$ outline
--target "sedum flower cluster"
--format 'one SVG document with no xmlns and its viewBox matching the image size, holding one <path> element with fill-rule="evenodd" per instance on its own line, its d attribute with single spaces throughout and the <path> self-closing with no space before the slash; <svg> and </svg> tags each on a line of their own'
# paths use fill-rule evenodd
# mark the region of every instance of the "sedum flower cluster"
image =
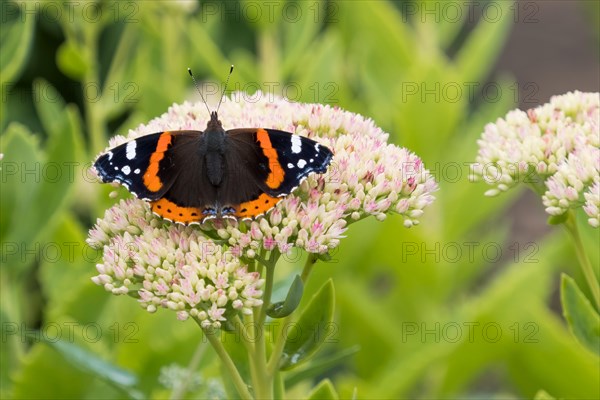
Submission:
<svg viewBox="0 0 600 400">
<path fill-rule="evenodd" d="M 483 180 L 494 187 L 485 193 L 489 196 L 493 196 L 509 189 L 520 182 L 530 183 L 541 193 L 546 210 L 551 215 L 562 215 L 571 208 L 583 207 L 591 225 L 597 227 L 599 218 L 598 207 L 598 187 L 600 180 L 600 95 L 596 93 L 584 93 L 576 91 L 559 96 L 552 97 L 549 103 L 527 111 L 515 110 L 509 112 L 505 117 L 487 125 L 479 142 L 479 150 L 476 162 L 472 166 L 473 178 Z"/>
<path fill-rule="evenodd" d="M 416 155 L 403 148 L 388 143 L 388 135 L 362 116 L 325 105 L 292 103 L 282 98 L 268 98 L 260 92 L 249 97 L 244 93 L 236 93 L 222 105 L 219 115 L 225 129 L 245 127 L 260 127 L 278 129 L 308 137 L 330 148 L 335 153 L 327 174 L 309 176 L 293 193 L 283 199 L 265 216 L 252 221 L 210 220 L 201 225 L 185 226 L 171 223 L 153 215 L 145 202 L 137 199 L 122 201 L 111 208 L 90 232 L 88 241 L 92 247 L 103 249 L 104 257 L 94 281 L 115 294 L 138 292 L 140 302 L 150 312 L 161 306 L 177 311 L 179 318 L 184 319 L 191 315 L 202 320 L 203 324 L 217 326 L 235 311 L 247 312 L 261 303 L 263 279 L 245 267 L 266 251 L 278 251 L 285 254 L 297 248 L 316 254 L 324 254 L 338 246 L 349 224 L 370 216 L 383 220 L 390 214 L 400 214 L 406 227 L 418 224 L 425 208 L 433 202 L 437 184 Z M 204 130 L 209 117 L 203 103 L 173 104 L 165 114 L 129 132 L 128 138 L 117 136 L 111 140 L 111 147 L 143 135 L 166 130 Z"/>
<path fill-rule="evenodd" d="M 148 312 L 155 312 L 159 306 L 176 311 L 179 319 L 184 320 L 191 316 L 201 321 L 202 326 L 219 328 L 228 315 L 238 310 L 245 314 L 251 313 L 251 308 L 262 304 L 262 288 L 264 281 L 257 272 L 249 272 L 240 260 L 191 227 L 174 226 L 168 230 L 147 207 L 140 207 L 138 199 L 123 200 L 107 211 L 90 232 L 88 242 L 92 247 L 103 250 L 103 263 L 97 265 L 98 275 L 91 280 L 114 294 L 132 294 L 139 298 L 140 303 Z"/>
</svg>

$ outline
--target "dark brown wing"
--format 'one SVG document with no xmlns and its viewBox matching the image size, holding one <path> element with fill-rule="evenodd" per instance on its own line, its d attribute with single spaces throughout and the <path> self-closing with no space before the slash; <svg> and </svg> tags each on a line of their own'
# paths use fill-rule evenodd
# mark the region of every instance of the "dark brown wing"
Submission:
<svg viewBox="0 0 600 400">
<path fill-rule="evenodd" d="M 213 208 L 218 199 L 217 188 L 210 183 L 206 171 L 206 163 L 205 158 L 200 152 L 200 142 L 202 138 L 202 131 L 176 131 L 172 132 L 174 141 L 173 146 L 165 153 L 164 158 L 160 163 L 161 167 L 158 177 L 165 178 L 177 175 L 167 191 L 156 201 L 151 203 L 153 212 L 168 220 L 186 224 L 199 222 L 205 217 L 204 213 L 206 209 Z"/>
<path fill-rule="evenodd" d="M 227 173 L 223 182 L 218 191 L 223 216 L 232 215 L 238 218 L 249 219 L 264 214 L 274 207 L 281 199 L 270 195 L 267 182 L 271 173 L 270 161 L 260 143 L 259 134 L 263 129 L 236 129 L 227 131 L 227 150 L 225 156 L 226 169 Z"/>
</svg>

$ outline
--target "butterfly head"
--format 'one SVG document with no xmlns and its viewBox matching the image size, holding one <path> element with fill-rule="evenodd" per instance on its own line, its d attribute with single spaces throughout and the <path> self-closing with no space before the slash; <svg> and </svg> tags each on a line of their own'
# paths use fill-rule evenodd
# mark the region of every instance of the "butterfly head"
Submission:
<svg viewBox="0 0 600 400">
<path fill-rule="evenodd" d="M 207 125 L 206 131 L 219 131 L 223 130 L 221 121 L 218 118 L 217 112 L 213 111 L 212 113 L 211 111 L 211 116 L 210 120 Z"/>
</svg>

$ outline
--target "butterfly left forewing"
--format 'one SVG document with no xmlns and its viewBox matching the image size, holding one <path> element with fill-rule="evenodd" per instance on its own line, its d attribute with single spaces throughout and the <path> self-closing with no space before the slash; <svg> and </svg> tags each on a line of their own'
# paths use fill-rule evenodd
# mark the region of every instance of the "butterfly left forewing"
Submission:
<svg viewBox="0 0 600 400">
<path fill-rule="evenodd" d="M 100 155 L 95 162 L 93 167 L 103 182 L 117 182 L 124 186 L 132 193 L 142 200 L 157 200 L 170 186 L 176 178 L 176 174 L 161 174 L 161 169 L 165 168 L 163 161 L 165 154 L 173 145 L 173 132 L 159 132 L 137 138 L 115 147 Z"/>
</svg>

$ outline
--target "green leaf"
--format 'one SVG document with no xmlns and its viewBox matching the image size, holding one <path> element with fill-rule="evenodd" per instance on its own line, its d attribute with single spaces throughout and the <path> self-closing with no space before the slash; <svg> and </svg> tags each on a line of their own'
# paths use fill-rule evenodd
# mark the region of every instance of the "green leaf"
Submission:
<svg viewBox="0 0 600 400">
<path fill-rule="evenodd" d="M 73 343 L 60 340 L 58 341 L 46 341 L 46 343 L 57 351 L 68 361 L 72 364 L 84 370 L 113 383 L 120 386 L 134 386 L 138 381 L 137 377 L 130 372 L 117 367 L 99 358 L 94 354 Z M 38 336 L 42 338 L 46 338 L 43 334 Z"/>
<path fill-rule="evenodd" d="M 104 304 L 98 297 L 106 298 L 105 293 L 98 293 L 96 297 L 88 295 L 85 301 L 78 297 L 83 286 L 88 287 L 92 285 L 90 278 L 94 269 L 95 262 L 99 261 L 100 253 L 91 251 L 86 243 L 87 231 L 77 218 L 69 212 L 65 212 L 56 226 L 55 230 L 48 238 L 48 243 L 52 243 L 51 247 L 56 249 L 57 257 L 46 256 L 42 258 L 37 274 L 37 278 L 44 296 L 44 313 L 46 321 L 57 321 L 67 315 L 71 317 L 78 316 L 70 306 L 74 304 L 85 309 L 82 313 L 97 322 L 97 308 L 89 307 L 88 302 L 93 302 L 98 308 Z"/>
<path fill-rule="evenodd" d="M 299 15 L 303 16 L 293 23 L 286 23 L 280 24 L 283 34 L 283 49 L 285 49 L 285 56 L 282 60 L 282 76 L 287 77 L 290 71 L 297 67 L 297 62 L 306 52 L 306 48 L 312 47 L 311 44 L 316 44 L 319 42 L 312 42 L 319 31 L 320 25 L 326 14 L 326 4 L 323 2 L 297 2 L 295 8 L 299 10 Z M 281 13 L 282 9 L 277 11 Z"/>
<path fill-rule="evenodd" d="M 351 357 L 360 351 L 360 346 L 356 345 L 349 348 L 341 350 L 333 354 L 324 356 L 312 361 L 308 367 L 301 370 L 292 372 L 286 375 L 285 386 L 289 388 L 302 381 L 309 379 L 314 379 L 320 375 L 325 374 L 349 359 Z"/>
<path fill-rule="evenodd" d="M 535 330 L 522 330 L 519 341 L 512 350 L 512 356 L 508 360 L 507 366 L 508 378 L 520 393 L 535 393 L 542 387 L 556 398 L 585 399 L 600 399 L 600 389 L 598 371 L 598 356 L 576 342 L 566 326 L 564 320 L 548 309 L 546 304 L 539 301 L 534 305 L 529 301 L 527 308 L 524 312 L 529 313 L 529 320 L 534 321 L 537 326 Z M 535 335 L 529 338 L 538 339 L 538 343 L 526 343 L 527 335 L 535 331 Z M 560 369 L 553 363 L 548 363 L 548 360 L 560 360 Z M 547 267 L 548 263 L 541 266 Z"/>
<path fill-rule="evenodd" d="M 547 223 L 550 225 L 559 225 L 564 223 L 567 221 L 569 214 L 568 212 L 564 212 L 563 214 L 557 215 L 553 215 L 549 217 L 548 216 Z"/>
<path fill-rule="evenodd" d="M 455 13 L 449 14 L 453 11 L 444 10 L 444 6 L 449 5 L 456 10 L 456 3 L 452 4 L 439 2 L 436 0 L 420 0 L 414 4 L 421 12 L 417 13 L 416 18 L 413 18 L 413 22 L 418 23 L 432 30 L 439 45 L 445 49 L 451 46 L 463 28 L 469 17 L 469 12 L 456 11 Z M 434 9 L 440 7 L 442 17 L 439 18 L 440 14 L 435 15 L 427 14 L 427 10 Z"/>
<path fill-rule="evenodd" d="M 434 62 L 423 62 L 418 67 L 403 75 L 402 80 L 393 84 L 391 99 L 394 105 L 399 112 L 391 113 L 396 129 L 396 139 L 400 144 L 409 148 L 424 159 L 426 166 L 429 160 L 439 160 L 439 153 L 443 153 L 449 140 L 455 132 L 468 109 L 469 97 L 465 88 L 460 82 L 454 66 L 447 64 L 441 58 Z M 431 143 L 439 143 L 441 146 L 431 146 Z M 429 118 L 433 114 L 437 118 Z"/>
<path fill-rule="evenodd" d="M 580 343 L 592 351 L 600 355 L 600 316 L 579 288 L 573 279 L 564 273 L 561 278 L 561 301 L 564 316 L 568 323 L 570 330 Z"/>
<path fill-rule="evenodd" d="M 321 253 L 317 255 L 317 259 L 324 262 L 328 262 L 332 260 L 332 257 L 330 253 L 328 252 L 324 252 L 326 253 Z"/>
<path fill-rule="evenodd" d="M 333 385 L 329 379 L 325 379 L 319 383 L 310 393 L 308 397 L 309 400 L 315 400 L 319 399 L 326 400 L 335 400 L 340 399 Z"/>
<path fill-rule="evenodd" d="M 555 398 L 543 390 L 539 390 L 536 394 L 535 393 L 534 400 L 554 400 Z"/>
<path fill-rule="evenodd" d="M 334 287 L 331 279 L 325 283 L 313 297 L 301 314 L 297 322 L 294 324 L 295 332 L 291 329 L 288 333 L 283 352 L 282 358 L 280 364 L 280 369 L 287 370 L 294 368 L 302 362 L 308 360 L 326 340 L 328 330 L 330 327 L 333 319 L 334 303 Z"/>
<path fill-rule="evenodd" d="M 57 341 L 44 341 L 51 347 L 57 351 L 72 365 L 101 379 L 127 394 L 130 398 L 139 399 L 144 398 L 143 394 L 133 387 L 138 384 L 138 378 L 132 373 L 116 366 L 100 358 L 95 354 L 90 352 L 75 344 L 61 340 Z M 45 335 L 40 335 L 43 339 Z"/>
<path fill-rule="evenodd" d="M 2 27 L 0 31 L 0 86 L 4 89 L 5 83 L 12 83 L 18 76 L 24 66 L 31 48 L 33 33 L 36 19 L 35 16 L 25 16 L 19 13 L 18 17 L 9 22 L 5 22 L 4 18 L 8 18 L 8 14 L 10 10 L 16 11 L 20 7 L 15 3 L 7 2 L 3 4 L 2 17 L 3 15 Z"/>
<path fill-rule="evenodd" d="M 35 96 L 39 101 L 34 102 L 39 117 L 43 127 L 48 135 L 57 136 L 63 131 L 68 129 L 68 121 L 67 114 L 63 112 L 66 106 L 64 100 L 58 91 L 47 81 L 43 79 L 36 79 L 33 83 L 33 87 L 35 92 Z"/>
<path fill-rule="evenodd" d="M 403 17 L 391 2 L 342 2 L 335 2 L 335 6 L 331 8 L 334 26 L 340 30 L 351 47 L 355 50 L 364 49 L 371 58 L 360 59 L 361 54 L 357 54 L 361 63 L 368 63 L 372 71 L 377 71 L 377 74 L 388 73 L 392 75 L 398 70 L 414 64 L 415 55 L 420 44 L 407 24 L 403 22 Z M 357 27 L 360 27 L 361 35 L 356 35 Z M 381 60 L 389 60 L 393 61 L 389 63 L 382 63 Z"/>
<path fill-rule="evenodd" d="M 80 123 L 76 106 L 70 104 L 61 116 L 56 118 L 65 118 L 67 123 L 64 129 L 49 138 L 45 154 L 39 152 L 39 156 L 13 154 L 8 151 L 3 166 L 9 160 L 15 160 L 16 175 L 9 176 L 3 184 L 3 189 L 19 191 L 20 195 L 13 198 L 19 200 L 15 203 L 15 209 L 7 214 L 12 216 L 13 220 L 5 238 L 9 242 L 26 244 L 30 248 L 41 245 L 60 218 L 60 212 L 68 205 L 78 170 L 82 165 L 81 161 L 83 154 Z M 26 128 L 12 123 L 8 130 L 16 133 L 23 141 L 25 136 L 30 136 L 29 142 L 35 141 L 34 137 Z M 25 224 L 17 217 L 27 215 L 29 220 L 35 222 Z M 5 257 L 6 263 L 16 262 L 16 257 Z M 34 256 L 22 263 L 25 267 L 33 262 Z M 1 229 L 5 229 L 5 224 L 3 219 Z"/>
<path fill-rule="evenodd" d="M 287 295 L 285 301 L 276 302 L 271 305 L 267 311 L 267 315 L 273 318 L 282 318 L 287 316 L 291 314 L 298 306 L 302 298 L 304 287 L 303 283 L 299 275 L 296 275 L 291 285 Z"/>
<path fill-rule="evenodd" d="M 66 76 L 79 81 L 85 74 L 89 67 L 88 62 L 86 61 L 81 49 L 79 49 L 75 43 L 71 41 L 67 41 L 60 46 L 57 52 L 56 59 L 57 66 Z"/>
<path fill-rule="evenodd" d="M 86 389 L 90 388 L 95 379 L 80 369 L 65 361 L 63 357 L 44 343 L 36 341 L 22 359 L 21 365 L 12 367 L 11 376 L 14 385 L 10 394 L 7 398 L 22 399 L 48 399 L 52 398 L 75 399 L 85 398 Z M 32 384 L 34 382 L 40 384 Z"/>
<path fill-rule="evenodd" d="M 4 154 L 0 176 L 2 187 L 0 191 L 0 236 L 4 244 L 13 243 L 17 247 L 20 242 L 9 238 L 17 225 L 32 225 L 22 223 L 20 216 L 28 214 L 31 207 L 32 195 L 36 189 L 36 183 L 31 174 L 27 175 L 27 170 L 36 166 L 42 161 L 43 155 L 39 148 L 39 141 L 25 126 L 18 123 L 12 123 L 8 127 L 0 142 L 0 152 Z M 9 247 L 3 247 L 3 263 L 11 257 Z"/>
<path fill-rule="evenodd" d="M 0 308 L 0 322 L 3 331 L 2 333 L 3 337 L 2 350 L 0 354 L 0 398 L 8 398 L 5 392 L 12 388 L 14 371 L 19 367 L 22 359 L 21 354 L 25 353 L 25 345 L 20 334 L 17 321 L 10 321 L 9 316 L 5 313 L 3 308 Z M 5 293 L 2 293 L 3 307 L 6 307 L 4 303 L 7 298 Z M 7 289 L 3 288 L 3 292 Z"/>
<path fill-rule="evenodd" d="M 464 82 L 479 82 L 484 79 L 495 62 L 497 57 L 502 49 L 507 36 L 510 31 L 511 23 L 511 18 L 514 14 L 509 10 L 515 4 L 511 1 L 493 3 L 498 11 L 497 17 L 481 18 L 477 25 L 469 35 L 467 40 L 456 55 L 456 63 L 461 74 Z"/>
</svg>

